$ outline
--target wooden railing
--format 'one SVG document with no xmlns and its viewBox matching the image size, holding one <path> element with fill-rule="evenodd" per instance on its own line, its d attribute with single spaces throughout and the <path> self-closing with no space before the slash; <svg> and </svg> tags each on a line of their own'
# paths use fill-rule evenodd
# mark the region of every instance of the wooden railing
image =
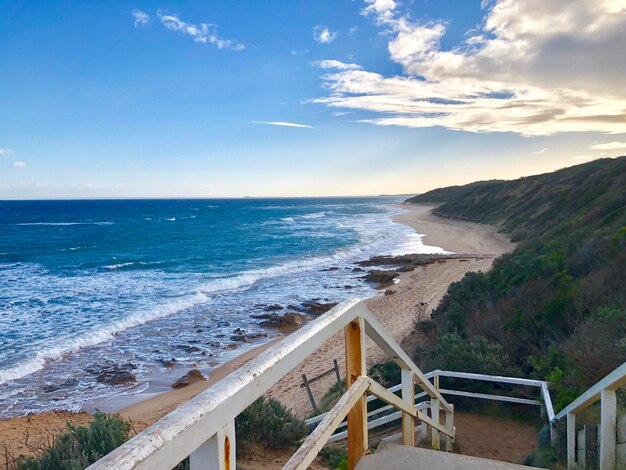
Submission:
<svg viewBox="0 0 626 470">
<path fill-rule="evenodd" d="M 547 382 L 543 381 L 514 377 L 489 375 L 452 371 L 434 370 L 423 375 L 428 379 L 432 381 L 434 386 L 439 389 L 440 393 L 445 396 L 457 396 L 496 401 L 540 407 L 546 416 L 549 425 L 555 417 Z M 514 385 L 539 389 L 541 399 L 522 398 L 514 396 L 490 394 L 440 388 L 440 377 Z M 401 418 L 402 411 L 393 411 L 394 407 L 390 405 L 386 405 L 367 412 L 368 426 L 369 430 L 375 429 L 384 426 Z M 431 402 L 426 392 L 421 392 L 414 395 L 414 404 L 417 410 L 424 411 L 431 408 Z M 344 428 L 348 424 L 344 421 L 337 426 L 337 432 L 328 438 L 328 442 L 341 441 L 347 437 L 347 433 Z M 327 412 L 308 419 L 304 422 L 310 426 L 314 426 L 327 416 Z M 402 385 L 398 384 L 387 389 L 391 393 L 396 393 L 402 390 Z M 368 403 L 378 400 L 374 394 L 367 398 Z"/>
<path fill-rule="evenodd" d="M 620 388 L 626 386 L 626 362 L 620 366 L 585 392 L 555 416 L 554 421 L 558 421 L 566 417 L 567 421 L 567 456 L 568 468 L 572 469 L 577 468 L 576 455 L 576 414 L 581 412 L 600 400 L 600 432 L 599 455 L 599 470 L 612 470 L 617 468 L 616 457 L 616 438 L 617 406 L 616 391 Z"/>
<path fill-rule="evenodd" d="M 368 434 L 366 398 L 369 393 L 400 411 L 402 420 L 402 444 L 414 445 L 415 420 L 420 420 L 432 430 L 433 447 L 439 449 L 442 433 L 446 450 L 451 450 L 455 434 L 453 408 L 443 397 L 441 392 L 432 384 L 369 311 L 364 303 L 356 299 L 342 303 L 279 342 L 242 367 L 142 432 L 88 468 L 93 470 L 114 469 L 170 469 L 189 456 L 191 469 L 235 469 L 236 463 L 234 418 L 329 339 L 343 330 L 345 338 L 346 370 L 346 392 L 330 412 L 328 412 L 284 467 L 290 469 L 306 469 L 326 443 L 338 425 L 347 417 L 348 465 L 352 470 L 367 450 Z M 402 370 L 401 397 L 395 395 L 367 376 L 365 338 L 367 334 Z M 430 398 L 431 417 L 414 406 L 415 384 Z M 445 425 L 439 422 L 439 409 L 445 411 Z"/>
</svg>

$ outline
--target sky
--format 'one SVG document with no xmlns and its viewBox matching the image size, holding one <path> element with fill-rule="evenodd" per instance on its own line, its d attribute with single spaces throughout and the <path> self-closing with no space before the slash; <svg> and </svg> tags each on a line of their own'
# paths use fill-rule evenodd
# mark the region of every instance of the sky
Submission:
<svg viewBox="0 0 626 470">
<path fill-rule="evenodd" d="M 0 1 L 0 199 L 190 197 L 260 197 L 407 194 L 478 180 L 520 177 L 626 153 L 626 0 L 503 0 L 153 1 Z"/>
</svg>

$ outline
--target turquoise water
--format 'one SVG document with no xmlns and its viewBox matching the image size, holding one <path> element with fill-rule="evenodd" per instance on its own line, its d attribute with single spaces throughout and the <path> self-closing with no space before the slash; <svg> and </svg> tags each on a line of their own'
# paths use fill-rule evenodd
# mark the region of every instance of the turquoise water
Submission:
<svg viewBox="0 0 626 470">
<path fill-rule="evenodd" d="M 421 245 L 420 238 L 408 227 L 391 222 L 390 216 L 401 211 L 392 205 L 400 200 L 392 198 L 337 198 L 319 199 L 165 200 L 96 201 L 0 201 L 0 416 L 58 408 L 77 410 L 94 400 L 121 393 L 138 393 L 147 386 L 150 378 L 164 370 L 163 361 L 174 357 L 179 368 L 196 366 L 208 372 L 226 353 L 234 329 L 240 327 L 249 332 L 262 331 L 251 315 L 262 312 L 262 304 L 295 305 L 314 299 L 338 301 L 354 296 L 371 296 L 374 292 L 352 269 L 354 263 L 375 254 L 440 251 Z M 121 364 L 132 363 L 140 384 L 131 386 L 110 386 L 98 382 L 89 370 L 108 363 Z"/>
</svg>

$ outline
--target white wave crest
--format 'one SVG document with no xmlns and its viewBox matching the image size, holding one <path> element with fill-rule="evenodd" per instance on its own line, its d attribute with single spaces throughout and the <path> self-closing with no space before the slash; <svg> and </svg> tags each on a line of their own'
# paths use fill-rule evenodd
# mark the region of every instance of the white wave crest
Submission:
<svg viewBox="0 0 626 470">
<path fill-rule="evenodd" d="M 208 301 L 208 297 L 200 291 L 192 295 L 150 310 L 133 314 L 126 318 L 114 322 L 106 326 L 84 334 L 77 338 L 65 339 L 56 345 L 48 347 L 40 351 L 34 356 L 19 363 L 14 366 L 0 371 L 0 385 L 25 377 L 43 368 L 47 362 L 60 359 L 83 348 L 94 346 L 112 339 L 117 334 L 126 330 L 160 318 L 168 316 L 180 311 Z"/>
<path fill-rule="evenodd" d="M 326 216 L 327 215 L 326 212 L 318 212 L 314 213 L 306 214 L 299 217 L 306 219 L 313 219 L 322 218 Z"/>
<path fill-rule="evenodd" d="M 123 263 L 115 264 L 111 265 L 107 265 L 103 266 L 103 268 L 113 270 L 119 269 L 125 267 L 131 266 L 135 264 L 134 262 L 127 262 Z"/>
</svg>

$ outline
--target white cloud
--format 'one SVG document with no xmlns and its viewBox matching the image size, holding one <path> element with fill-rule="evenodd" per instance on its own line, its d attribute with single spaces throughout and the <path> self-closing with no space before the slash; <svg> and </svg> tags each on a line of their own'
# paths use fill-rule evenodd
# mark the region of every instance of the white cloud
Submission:
<svg viewBox="0 0 626 470">
<path fill-rule="evenodd" d="M 440 127 L 473 132 L 511 132 L 529 136 L 573 132 L 626 133 L 626 89 L 622 86 L 626 68 L 623 51 L 626 46 L 626 0 L 501 0 L 484 2 L 485 18 L 479 29 L 469 32 L 464 41 L 451 49 L 442 49 L 440 42 L 448 27 L 443 21 L 417 22 L 401 12 L 393 0 L 367 0 L 363 14 L 373 18 L 389 37 L 388 48 L 390 58 L 402 66 L 403 75 L 389 76 L 358 69 L 343 70 L 322 76 L 330 95 L 314 100 L 329 106 L 371 112 L 377 115 L 363 121 L 375 124 L 414 127 Z"/>
<path fill-rule="evenodd" d="M 0 156 L 4 155 L 8 155 L 13 153 L 13 150 L 6 148 L 0 148 Z"/>
<path fill-rule="evenodd" d="M 316 41 L 323 44 L 328 44 L 334 41 L 337 35 L 337 32 L 333 32 L 329 30 L 329 28 L 325 26 L 318 25 L 313 28 L 313 36 Z"/>
<path fill-rule="evenodd" d="M 595 144 L 590 146 L 590 149 L 599 150 L 607 150 L 626 149 L 626 142 L 622 142 L 615 141 L 601 144 Z"/>
<path fill-rule="evenodd" d="M 576 155 L 571 157 L 573 158 L 571 159 L 582 160 L 589 160 L 597 158 L 597 157 L 590 155 Z"/>
<path fill-rule="evenodd" d="M 20 169 L 24 168 L 27 166 L 25 162 L 21 161 L 15 161 L 13 164 L 13 168 Z"/>
<path fill-rule="evenodd" d="M 311 64 L 317 67 L 324 69 L 352 70 L 362 69 L 361 65 L 350 63 L 344 63 L 340 61 L 336 60 L 328 59 L 330 60 L 321 60 L 312 62 Z"/>
<path fill-rule="evenodd" d="M 365 0 L 366 6 L 363 11 L 363 14 L 366 15 L 370 14 L 374 15 L 378 24 L 383 24 L 392 21 L 394 15 L 394 11 L 397 7 L 397 3 L 393 0 Z"/>
<path fill-rule="evenodd" d="M 307 49 L 301 49 L 303 50 L 292 48 L 290 51 L 293 56 L 304 55 L 308 54 L 309 50 Z"/>
<path fill-rule="evenodd" d="M 136 9 L 132 11 L 132 15 L 134 18 L 134 26 L 137 27 L 143 26 L 149 22 L 150 18 L 150 17 L 146 12 Z"/>
<path fill-rule="evenodd" d="M 312 128 L 312 126 L 303 124 L 295 123 L 280 121 L 254 121 L 255 124 L 260 124 L 278 126 L 288 127 L 305 128 Z"/>
<path fill-rule="evenodd" d="M 214 45 L 219 49 L 227 48 L 238 51 L 242 50 L 246 47 L 242 44 L 231 40 L 220 38 L 217 34 L 217 26 L 213 24 L 202 23 L 196 24 L 183 22 L 178 16 L 165 14 L 158 10 L 157 14 L 161 22 L 167 29 L 189 35 L 195 42 L 202 43 L 209 43 Z"/>
<path fill-rule="evenodd" d="M 545 147 L 547 148 L 542 148 L 541 150 L 533 152 L 535 154 L 543 154 L 547 152 L 548 150 L 549 152 L 549 148 Z"/>
</svg>

